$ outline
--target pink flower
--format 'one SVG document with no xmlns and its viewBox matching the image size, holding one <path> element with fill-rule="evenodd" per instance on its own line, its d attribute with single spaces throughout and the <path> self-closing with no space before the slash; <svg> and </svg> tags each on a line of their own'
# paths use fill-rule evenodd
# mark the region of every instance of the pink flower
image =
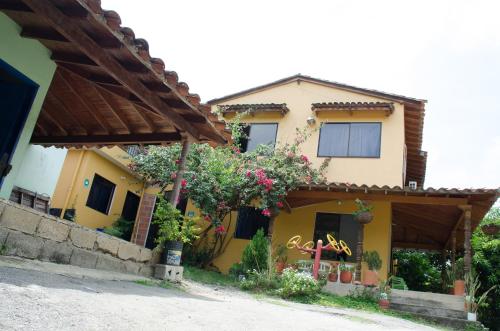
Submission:
<svg viewBox="0 0 500 331">
<path fill-rule="evenodd" d="M 283 202 L 279 201 L 276 203 L 276 206 L 279 208 L 283 208 L 284 206 Z"/>
<path fill-rule="evenodd" d="M 262 181 L 262 185 L 264 185 L 267 192 L 271 191 L 273 184 L 273 180 L 271 179 L 265 179 Z"/>
<path fill-rule="evenodd" d="M 304 155 L 301 155 L 300 159 L 304 162 L 307 163 L 309 162 L 308 157 Z"/>
<path fill-rule="evenodd" d="M 310 176 L 306 176 L 305 179 L 306 183 L 311 183 L 312 179 L 312 177 Z"/>
<path fill-rule="evenodd" d="M 181 183 L 181 187 L 185 188 L 187 185 L 187 180 L 186 179 L 182 179 Z"/>
<path fill-rule="evenodd" d="M 267 217 L 271 216 L 271 212 L 267 207 L 266 209 L 262 210 L 262 215 L 267 216 Z"/>
<path fill-rule="evenodd" d="M 171 179 L 175 179 L 177 177 L 177 173 L 176 174 L 175 172 L 171 173 L 171 177 L 170 175 Z"/>
<path fill-rule="evenodd" d="M 176 164 L 180 164 L 181 162 L 181 160 L 177 159 L 175 162 Z"/>
<path fill-rule="evenodd" d="M 247 170 L 246 175 L 246 177 L 250 177 L 252 173 L 251 172 L 250 170 Z"/>
<path fill-rule="evenodd" d="M 222 234 L 226 232 L 225 229 L 226 228 L 222 225 L 219 225 L 219 226 L 215 228 L 215 232 L 218 234 Z"/>
<path fill-rule="evenodd" d="M 211 217 L 209 215 L 205 215 L 204 218 L 205 221 L 210 222 L 211 222 Z"/>
<path fill-rule="evenodd" d="M 287 155 L 288 158 L 294 158 L 295 156 L 295 154 L 291 152 L 290 151 Z"/>
</svg>

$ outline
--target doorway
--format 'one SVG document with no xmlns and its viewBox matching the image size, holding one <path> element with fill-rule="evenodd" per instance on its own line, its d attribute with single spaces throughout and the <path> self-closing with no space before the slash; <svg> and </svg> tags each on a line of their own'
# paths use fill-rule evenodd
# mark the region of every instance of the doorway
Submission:
<svg viewBox="0 0 500 331">
<path fill-rule="evenodd" d="M 23 129 L 39 86 L 30 79 L 2 60 L 0 58 L 0 188 L 6 175 L 10 172 L 11 167 L 10 163 L 16 147 L 18 140 Z"/>
<path fill-rule="evenodd" d="M 125 240 L 130 240 L 132 233 L 134 222 L 135 222 L 138 209 L 140 202 L 140 197 L 137 195 L 129 191 L 127 192 L 121 215 L 121 217 L 127 221 L 130 225 L 130 229 L 124 234 Z"/>
</svg>

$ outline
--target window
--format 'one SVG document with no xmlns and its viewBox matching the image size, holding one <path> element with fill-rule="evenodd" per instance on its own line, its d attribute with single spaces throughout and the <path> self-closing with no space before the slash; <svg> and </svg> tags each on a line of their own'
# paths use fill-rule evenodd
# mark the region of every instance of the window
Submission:
<svg viewBox="0 0 500 331">
<path fill-rule="evenodd" d="M 127 145 L 126 147 L 126 151 L 129 155 L 133 157 L 139 154 L 140 152 L 140 146 L 136 145 Z"/>
<path fill-rule="evenodd" d="M 244 239 L 251 239 L 256 233 L 258 229 L 262 228 L 266 236 L 268 232 L 269 222 L 269 218 L 261 214 L 261 210 L 250 207 L 243 207 L 239 209 L 235 233 L 233 238 Z"/>
<path fill-rule="evenodd" d="M 380 157 L 381 131 L 381 123 L 327 123 L 322 125 L 320 132 L 320 137 L 318 149 L 318 156 L 329 157 Z"/>
<path fill-rule="evenodd" d="M 112 199 L 116 185 L 106 179 L 102 177 L 95 173 L 86 205 L 87 206 L 100 212 L 106 214 L 108 214 L 111 205 Z"/>
<path fill-rule="evenodd" d="M 248 138 L 245 139 L 241 139 L 241 152 L 249 152 L 255 150 L 258 145 L 269 145 L 274 147 L 276 141 L 276 137 L 278 124 L 274 123 L 269 124 L 251 124 L 245 127 L 244 132 Z"/>
<path fill-rule="evenodd" d="M 351 250 L 352 255 L 348 256 L 344 253 L 338 254 L 334 251 L 323 251 L 321 257 L 323 259 L 338 260 L 343 259 L 347 262 L 355 262 L 358 230 L 359 228 L 359 223 L 355 221 L 353 216 L 349 214 L 317 213 L 316 217 L 313 240 L 316 246 L 317 240 L 322 239 L 324 245 L 328 245 L 327 234 L 332 234 L 337 241 L 343 240 Z"/>
</svg>

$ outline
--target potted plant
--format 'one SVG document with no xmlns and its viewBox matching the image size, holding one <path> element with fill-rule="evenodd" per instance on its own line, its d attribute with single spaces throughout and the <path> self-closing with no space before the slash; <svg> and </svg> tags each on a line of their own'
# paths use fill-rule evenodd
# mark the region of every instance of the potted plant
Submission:
<svg viewBox="0 0 500 331">
<path fill-rule="evenodd" d="M 365 251 L 363 254 L 363 261 L 367 263 L 369 269 L 365 271 L 364 281 L 363 285 L 368 286 L 375 286 L 378 282 L 378 272 L 381 268 L 382 264 L 382 261 L 377 251 Z"/>
<path fill-rule="evenodd" d="M 328 280 L 331 282 L 337 282 L 338 278 L 338 263 L 336 262 L 331 262 L 330 265 L 330 271 L 328 275 Z"/>
<path fill-rule="evenodd" d="M 384 281 L 380 281 L 379 286 L 379 298 L 378 303 L 380 308 L 383 309 L 387 309 L 390 307 L 389 294 L 391 289 L 389 285 L 390 281 L 392 277 L 388 277 L 388 279 Z"/>
<path fill-rule="evenodd" d="M 160 195 L 153 218 L 153 223 L 158 225 L 158 232 L 155 241 L 158 249 L 163 249 L 161 263 L 171 265 L 180 265 L 180 261 L 182 250 L 184 244 L 189 244 L 198 238 L 199 229 L 196 225 L 196 220 L 191 217 L 184 217 L 180 211 L 162 197 Z"/>
<path fill-rule="evenodd" d="M 464 269 L 464 263 L 463 258 L 459 258 L 461 259 L 457 259 L 453 272 L 453 294 L 458 296 L 462 296 L 465 294 L 465 290 Z"/>
<path fill-rule="evenodd" d="M 356 198 L 355 202 L 357 209 L 353 214 L 355 220 L 362 224 L 362 225 L 367 224 L 371 222 L 373 218 L 373 214 L 371 212 L 373 208 L 374 207 L 370 205 L 366 203 L 366 202 Z"/>
<path fill-rule="evenodd" d="M 287 258 L 287 248 L 285 245 L 281 244 L 279 245 L 278 245 L 275 251 L 275 268 L 277 273 L 280 274 L 282 273 L 286 266 Z"/>
<path fill-rule="evenodd" d="M 351 266 L 346 265 L 342 259 L 339 267 L 340 271 L 340 279 L 341 283 L 351 283 L 352 281 L 352 270 Z"/>
<path fill-rule="evenodd" d="M 498 221 L 500 218 L 500 208 L 494 208 L 486 215 L 481 223 L 481 229 L 485 235 L 493 235 L 497 234 L 500 230 L 500 222 Z"/>
<path fill-rule="evenodd" d="M 496 288 L 497 285 L 492 286 L 481 295 L 482 296 L 477 297 L 479 288 L 480 288 L 481 284 L 479 280 L 479 276 L 473 276 L 472 273 L 468 273 L 465 277 L 467 293 L 466 298 L 467 319 L 470 321 L 477 321 L 477 311 L 481 304 L 485 301 L 487 296 L 489 292 Z"/>
</svg>

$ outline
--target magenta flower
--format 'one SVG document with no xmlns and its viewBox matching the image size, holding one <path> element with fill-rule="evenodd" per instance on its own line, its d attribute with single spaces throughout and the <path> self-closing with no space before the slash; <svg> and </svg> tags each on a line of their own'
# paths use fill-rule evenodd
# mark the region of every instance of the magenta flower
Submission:
<svg viewBox="0 0 500 331">
<path fill-rule="evenodd" d="M 263 210 L 262 211 L 262 215 L 269 217 L 271 216 L 271 211 L 267 208 Z"/>
<path fill-rule="evenodd" d="M 181 187 L 185 188 L 187 185 L 187 180 L 186 179 L 182 179 L 181 183 Z"/>
<path fill-rule="evenodd" d="M 304 155 L 301 155 L 300 159 L 304 162 L 307 163 L 309 162 L 308 157 Z"/>
<path fill-rule="evenodd" d="M 283 202 L 279 201 L 276 203 L 276 206 L 279 208 L 283 208 L 284 206 Z"/>
</svg>

